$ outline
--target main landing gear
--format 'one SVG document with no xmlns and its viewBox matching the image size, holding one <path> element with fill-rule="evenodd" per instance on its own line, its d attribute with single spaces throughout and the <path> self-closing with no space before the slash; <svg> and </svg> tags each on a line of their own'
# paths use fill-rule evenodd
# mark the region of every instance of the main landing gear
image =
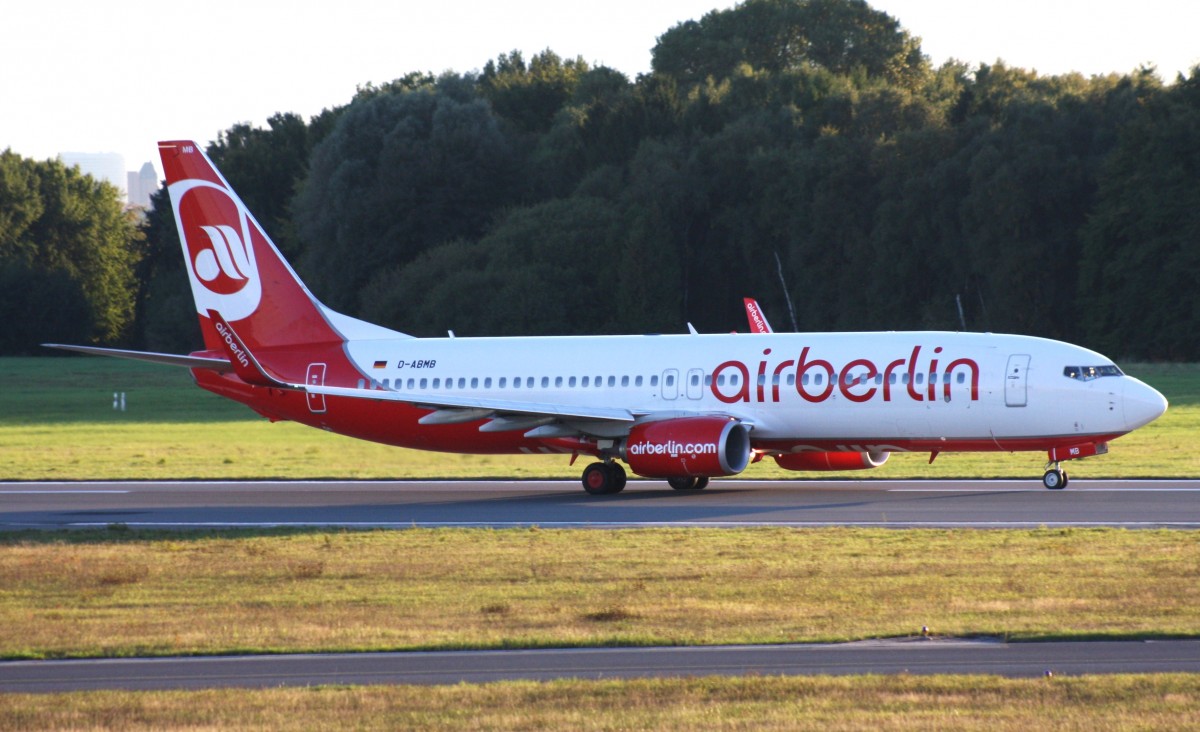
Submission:
<svg viewBox="0 0 1200 732">
<path fill-rule="evenodd" d="M 596 462 L 587 466 L 583 473 L 582 482 L 585 491 L 592 495 L 599 495 L 620 493 L 625 487 L 627 482 L 627 476 L 625 470 L 617 462 Z"/>
<path fill-rule="evenodd" d="M 627 477 L 625 470 L 619 463 L 611 462 L 594 462 L 585 468 L 582 478 L 582 485 L 587 493 L 593 495 L 602 495 L 619 493 L 626 487 Z M 709 477 L 674 477 L 667 480 L 668 484 L 677 491 L 700 490 L 706 488 L 709 483 Z"/>
<path fill-rule="evenodd" d="M 1047 470 L 1043 477 L 1043 484 L 1047 489 L 1056 490 L 1064 489 L 1069 484 L 1069 477 L 1066 471 L 1062 470 L 1058 463 L 1053 463 L 1053 467 Z"/>
</svg>

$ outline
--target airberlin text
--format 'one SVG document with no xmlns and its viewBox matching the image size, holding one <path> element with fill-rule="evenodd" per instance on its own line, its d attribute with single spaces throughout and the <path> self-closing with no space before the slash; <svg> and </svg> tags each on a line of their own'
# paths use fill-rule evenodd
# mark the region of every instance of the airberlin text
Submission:
<svg viewBox="0 0 1200 732">
<path fill-rule="evenodd" d="M 680 443 L 670 439 L 665 442 L 654 442 L 647 440 L 628 445 L 628 453 L 632 455 L 668 455 L 675 457 L 681 454 L 690 455 L 714 455 L 718 453 L 718 445 L 714 443 Z"/>
<path fill-rule="evenodd" d="M 927 362 L 921 359 L 922 345 L 914 346 L 908 358 L 898 358 L 881 367 L 868 358 L 853 359 L 839 368 L 827 360 L 813 357 L 810 347 L 804 347 L 797 359 L 786 359 L 773 365 L 764 357 L 757 366 L 757 379 L 753 378 L 747 364 L 737 360 L 727 361 L 716 367 L 712 375 L 711 390 L 714 396 L 723 403 L 750 402 L 779 402 L 781 398 L 781 383 L 785 374 L 795 373 L 794 387 L 799 396 L 811 403 L 823 402 L 834 396 L 835 388 L 846 399 L 855 403 L 863 403 L 879 398 L 886 402 L 906 398 L 913 401 L 935 401 L 938 397 L 936 380 L 930 377 L 927 384 L 918 384 L 917 374 L 922 374 L 921 382 L 931 375 L 941 374 L 942 399 L 951 401 L 951 377 L 957 373 L 966 374 L 969 379 L 971 401 L 978 401 L 980 369 L 976 360 L 961 358 L 951 361 L 939 370 L 941 347 L 935 347 Z M 763 357 L 770 356 L 770 348 L 763 350 Z"/>
<path fill-rule="evenodd" d="M 230 352 L 238 361 L 243 367 L 249 367 L 250 363 L 246 353 L 235 338 L 230 330 L 226 328 L 222 322 L 218 321 L 215 324 L 215 328 L 222 339 L 228 347 Z"/>
</svg>

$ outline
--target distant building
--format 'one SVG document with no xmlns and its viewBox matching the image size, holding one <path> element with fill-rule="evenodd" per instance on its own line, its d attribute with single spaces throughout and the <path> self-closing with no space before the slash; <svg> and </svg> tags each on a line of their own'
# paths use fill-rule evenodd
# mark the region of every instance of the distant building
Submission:
<svg viewBox="0 0 1200 732">
<path fill-rule="evenodd" d="M 155 168 L 150 162 L 146 162 L 138 172 L 131 171 L 127 173 L 128 205 L 133 206 L 138 206 L 146 209 L 150 209 L 150 196 L 156 192 L 159 186 Z"/>
<path fill-rule="evenodd" d="M 78 166 L 82 173 L 89 175 L 98 180 L 105 180 L 119 189 L 124 199 L 127 192 L 127 176 L 123 156 L 117 153 L 98 153 L 64 152 L 59 155 L 60 160 L 68 167 Z"/>
</svg>

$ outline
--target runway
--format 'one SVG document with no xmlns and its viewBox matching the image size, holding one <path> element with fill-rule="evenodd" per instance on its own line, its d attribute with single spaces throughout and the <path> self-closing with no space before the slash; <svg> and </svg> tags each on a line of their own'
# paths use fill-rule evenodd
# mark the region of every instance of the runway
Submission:
<svg viewBox="0 0 1200 732">
<path fill-rule="evenodd" d="M 548 650 L 338 654 L 0 662 L 0 692 L 51 692 L 104 689 L 149 690 L 229 687 L 258 688 L 336 684 L 433 684 L 482 683 L 503 680 L 597 679 L 733 675 L 984 674 L 1017 677 L 1119 673 L 1200 672 L 1200 640 L 1164 641 L 1004 643 L 995 641 L 912 639 L 908 640 L 806 645 L 563 649 Z"/>
<path fill-rule="evenodd" d="M 809 481 L 716 480 L 704 491 L 678 492 L 657 481 L 631 481 L 623 494 L 589 497 L 575 481 L 354 481 L 0 482 L 0 530 L 92 528 L 121 524 L 134 528 L 168 529 L 286 527 L 396 528 L 449 526 L 593 528 L 679 526 L 747 527 L 762 526 L 842 526 L 1012 528 L 1087 526 L 1200 529 L 1200 480 L 1076 480 L 1064 491 L 1046 491 L 1037 480 Z"/>
</svg>

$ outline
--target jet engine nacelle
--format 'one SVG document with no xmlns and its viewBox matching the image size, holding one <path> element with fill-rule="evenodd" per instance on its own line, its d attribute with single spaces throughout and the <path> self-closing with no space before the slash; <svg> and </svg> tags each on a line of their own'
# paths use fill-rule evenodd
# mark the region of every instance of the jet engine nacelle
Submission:
<svg viewBox="0 0 1200 732">
<path fill-rule="evenodd" d="M 635 425 L 620 449 L 620 454 L 632 471 L 644 477 L 666 478 L 681 477 L 709 477 L 735 475 L 745 469 L 751 456 L 749 429 L 739 421 L 718 417 L 685 417 L 644 423 Z"/>
<path fill-rule="evenodd" d="M 888 460 L 890 453 L 886 452 L 873 453 L 869 452 L 840 452 L 806 451 L 804 452 L 783 454 L 775 457 L 779 466 L 787 470 L 800 471 L 835 471 L 869 469 L 880 467 Z"/>
</svg>

